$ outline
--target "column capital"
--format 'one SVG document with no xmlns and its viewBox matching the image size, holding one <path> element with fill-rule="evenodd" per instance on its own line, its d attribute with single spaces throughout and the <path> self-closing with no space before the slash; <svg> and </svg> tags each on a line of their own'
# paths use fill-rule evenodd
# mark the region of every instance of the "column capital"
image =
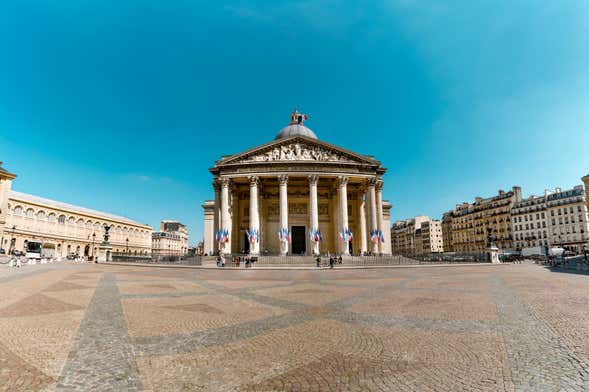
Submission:
<svg viewBox="0 0 589 392">
<path fill-rule="evenodd" d="M 286 185 L 288 182 L 288 178 L 289 178 L 287 174 L 282 174 L 277 177 L 280 184 L 281 185 Z"/>
<path fill-rule="evenodd" d="M 219 191 L 221 187 L 221 184 L 219 179 L 215 179 L 212 181 L 212 185 L 215 191 Z"/>
<path fill-rule="evenodd" d="M 371 177 L 366 180 L 366 186 L 369 187 L 374 187 L 377 181 L 378 180 L 374 177 Z"/>
<path fill-rule="evenodd" d="M 349 177 L 347 176 L 338 176 L 337 179 L 337 184 L 338 188 L 346 187 L 349 181 Z"/>
<path fill-rule="evenodd" d="M 254 175 L 252 176 L 248 176 L 248 179 L 250 186 L 257 186 L 259 183 L 259 177 Z"/>
<path fill-rule="evenodd" d="M 384 182 L 381 180 L 376 180 L 375 185 L 376 191 L 381 191 L 383 188 Z"/>
<path fill-rule="evenodd" d="M 226 177 L 220 177 L 218 181 L 221 186 L 224 187 L 229 187 L 229 186 L 231 182 L 230 178 Z"/>
<path fill-rule="evenodd" d="M 319 179 L 319 175 L 318 175 L 312 174 L 314 175 L 309 175 L 308 178 L 310 185 L 317 185 Z"/>
</svg>

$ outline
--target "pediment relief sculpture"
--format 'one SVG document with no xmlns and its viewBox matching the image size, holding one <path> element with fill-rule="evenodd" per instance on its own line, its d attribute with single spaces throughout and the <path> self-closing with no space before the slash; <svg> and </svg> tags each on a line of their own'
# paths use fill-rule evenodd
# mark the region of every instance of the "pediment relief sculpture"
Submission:
<svg viewBox="0 0 589 392">
<path fill-rule="evenodd" d="M 283 161 L 313 161 L 336 162 L 354 162 L 336 151 L 335 151 L 324 148 L 320 146 L 314 146 L 297 142 L 273 147 L 273 148 L 262 153 L 254 154 L 239 161 L 242 162 L 260 162 Z"/>
</svg>

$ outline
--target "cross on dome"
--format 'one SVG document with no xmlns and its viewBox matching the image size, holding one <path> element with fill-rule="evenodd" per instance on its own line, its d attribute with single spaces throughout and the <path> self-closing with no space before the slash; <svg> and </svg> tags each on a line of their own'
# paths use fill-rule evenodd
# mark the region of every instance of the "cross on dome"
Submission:
<svg viewBox="0 0 589 392">
<path fill-rule="evenodd" d="M 282 129 L 280 131 L 275 138 L 275 140 L 284 139 L 296 136 L 302 136 L 307 137 L 313 139 L 318 139 L 314 132 L 305 126 L 304 123 L 308 118 L 307 114 L 303 114 L 298 111 L 296 106 L 290 116 L 290 121 L 288 125 Z"/>
<path fill-rule="evenodd" d="M 304 121 L 308 120 L 308 116 L 305 114 L 301 114 L 298 110 L 296 106 L 295 106 L 294 110 L 291 114 L 291 120 L 289 124 L 292 125 L 296 124 L 303 125 Z"/>
</svg>

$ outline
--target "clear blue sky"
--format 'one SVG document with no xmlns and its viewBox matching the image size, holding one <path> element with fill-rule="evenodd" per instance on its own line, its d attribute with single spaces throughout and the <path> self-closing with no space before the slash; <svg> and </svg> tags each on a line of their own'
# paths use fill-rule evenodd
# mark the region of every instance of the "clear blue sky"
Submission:
<svg viewBox="0 0 589 392">
<path fill-rule="evenodd" d="M 0 157 L 5 167 L 19 175 L 13 187 L 17 190 L 123 215 L 157 227 L 160 219 L 178 219 L 189 225 L 192 244 L 202 237 L 202 201 L 213 197 L 209 168 L 218 157 L 270 141 L 286 122 L 294 104 L 312 117 L 307 123 L 321 139 L 358 152 L 375 155 L 390 170 L 385 178 L 385 197 L 394 204 L 393 220 L 424 213 L 436 217 L 459 202 L 493 194 L 499 189 L 521 184 L 525 195 L 541 193 L 545 187 L 576 185 L 589 170 L 589 1 L 495 1 L 427 1 L 397 0 L 364 2 L 328 0 L 288 1 L 189 1 L 109 0 L 47 1 L 22 0 L 0 2 Z"/>
</svg>

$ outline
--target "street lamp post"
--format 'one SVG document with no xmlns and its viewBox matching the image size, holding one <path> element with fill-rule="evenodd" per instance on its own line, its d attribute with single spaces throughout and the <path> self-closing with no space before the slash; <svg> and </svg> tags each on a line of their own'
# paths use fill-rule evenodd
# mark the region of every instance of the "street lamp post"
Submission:
<svg viewBox="0 0 589 392">
<path fill-rule="evenodd" d="M 128 256 L 129 254 L 129 238 L 126 238 L 126 252 Z"/>
<path fill-rule="evenodd" d="M 8 253 L 10 253 L 10 251 L 14 252 L 16 247 L 16 240 L 15 235 L 16 225 L 13 225 L 12 228 L 12 236 L 10 244 L 9 251 Z"/>
<path fill-rule="evenodd" d="M 94 260 L 94 247 L 96 234 L 94 232 L 92 235 L 93 240 L 92 241 L 92 250 L 91 252 L 92 260 Z"/>
</svg>

